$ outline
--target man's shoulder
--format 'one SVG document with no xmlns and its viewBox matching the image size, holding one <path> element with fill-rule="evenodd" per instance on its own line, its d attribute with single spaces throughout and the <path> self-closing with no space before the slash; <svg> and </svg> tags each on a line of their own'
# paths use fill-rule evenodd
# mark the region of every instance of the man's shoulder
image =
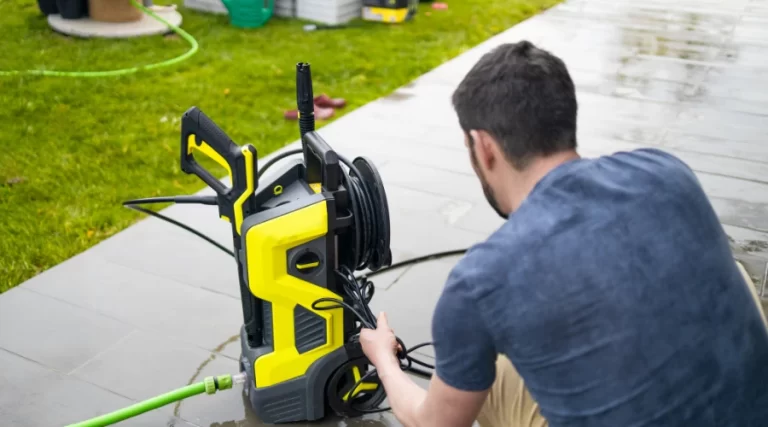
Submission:
<svg viewBox="0 0 768 427">
<path fill-rule="evenodd" d="M 700 182 L 692 168 L 681 159 L 673 154 L 657 148 L 641 148 L 635 150 L 618 152 L 582 161 L 579 165 L 557 171 L 548 180 L 545 176 L 544 184 L 534 197 L 535 201 L 532 205 L 547 214 L 554 211 L 556 217 L 561 211 L 560 206 L 578 206 L 589 207 L 597 204 L 603 208 L 611 206 L 620 207 L 639 202 L 645 198 L 667 199 L 671 197 L 699 197 L 701 188 Z M 534 216 L 543 212 L 533 212 Z"/>
<path fill-rule="evenodd" d="M 524 233 L 515 221 L 508 220 L 484 240 L 470 247 L 465 254 L 457 263 L 451 271 L 446 287 L 453 291 L 459 291 L 471 293 L 481 286 L 492 286 L 502 281 L 507 284 L 511 271 L 518 264 L 513 260 L 518 260 L 532 250 L 531 240 L 535 240 L 535 231 L 530 229 Z"/>
</svg>

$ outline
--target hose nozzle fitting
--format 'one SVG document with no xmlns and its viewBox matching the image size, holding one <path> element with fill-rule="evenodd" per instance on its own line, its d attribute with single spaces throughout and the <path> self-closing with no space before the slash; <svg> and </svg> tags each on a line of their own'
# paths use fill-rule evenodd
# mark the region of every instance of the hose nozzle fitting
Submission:
<svg viewBox="0 0 768 427">
<path fill-rule="evenodd" d="M 304 136 L 307 133 L 315 130 L 314 101 L 310 64 L 301 62 L 296 65 L 297 108 L 299 115 L 300 136 Z"/>
</svg>

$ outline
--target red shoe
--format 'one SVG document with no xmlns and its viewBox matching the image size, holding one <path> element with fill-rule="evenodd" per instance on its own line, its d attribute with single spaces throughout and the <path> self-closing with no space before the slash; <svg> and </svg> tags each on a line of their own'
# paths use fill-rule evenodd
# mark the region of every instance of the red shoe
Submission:
<svg viewBox="0 0 768 427">
<path fill-rule="evenodd" d="M 327 108 L 342 108 L 346 106 L 346 101 L 342 98 L 330 98 L 327 94 L 323 94 L 315 97 L 314 102 L 316 106 Z"/>
<path fill-rule="evenodd" d="M 334 116 L 335 112 L 334 108 L 325 108 L 315 105 L 314 110 L 315 120 L 326 120 Z M 298 120 L 299 115 L 297 110 L 289 110 L 284 113 L 285 119 L 292 120 Z"/>
</svg>

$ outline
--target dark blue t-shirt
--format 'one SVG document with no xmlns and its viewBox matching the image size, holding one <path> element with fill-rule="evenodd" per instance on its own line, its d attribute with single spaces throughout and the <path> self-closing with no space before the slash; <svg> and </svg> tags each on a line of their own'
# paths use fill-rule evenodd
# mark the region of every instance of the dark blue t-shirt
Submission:
<svg viewBox="0 0 768 427">
<path fill-rule="evenodd" d="M 657 150 L 645 149 L 593 159 L 578 159 L 559 166 L 540 181 L 518 210 L 486 241 L 473 247 L 453 270 L 438 303 L 432 325 L 437 375 L 448 384 L 461 390 L 487 390 L 494 382 L 496 354 L 504 354 L 511 360 L 551 426 L 598 426 L 615 427 L 654 426 L 768 426 L 768 335 L 759 312 L 733 258 L 725 232 L 692 171 L 677 158 Z"/>
</svg>

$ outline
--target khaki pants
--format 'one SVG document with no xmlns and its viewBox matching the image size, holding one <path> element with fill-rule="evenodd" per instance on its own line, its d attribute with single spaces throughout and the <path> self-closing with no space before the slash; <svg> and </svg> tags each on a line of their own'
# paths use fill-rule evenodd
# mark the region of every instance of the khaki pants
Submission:
<svg viewBox="0 0 768 427">
<path fill-rule="evenodd" d="M 546 419 L 540 414 L 539 407 L 526 388 L 523 381 L 510 361 L 507 357 L 500 355 L 496 363 L 496 380 L 477 419 L 478 423 L 481 427 L 544 427 L 548 426 Z M 743 275 L 755 301 L 762 313 L 762 307 L 759 297 L 751 279 L 742 265 L 737 263 Z M 763 321 L 768 325 L 764 312 Z"/>
</svg>

